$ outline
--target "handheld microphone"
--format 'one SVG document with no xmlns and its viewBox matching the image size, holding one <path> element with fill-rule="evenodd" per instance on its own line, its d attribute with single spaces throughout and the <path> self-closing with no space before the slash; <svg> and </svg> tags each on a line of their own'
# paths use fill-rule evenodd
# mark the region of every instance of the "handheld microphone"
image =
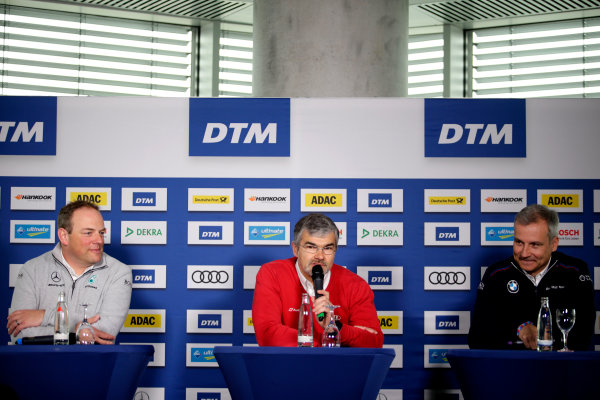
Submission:
<svg viewBox="0 0 600 400">
<path fill-rule="evenodd" d="M 321 265 L 315 265 L 312 269 L 312 273 L 311 277 L 312 279 L 315 292 L 315 300 L 322 296 L 322 294 L 316 292 L 323 289 L 323 283 L 324 277 L 323 270 Z M 326 313 L 322 312 L 317 316 L 319 321 L 323 321 Z"/>
<path fill-rule="evenodd" d="M 43 335 L 41 336 L 24 337 L 16 340 L 16 345 L 50 345 L 54 344 L 54 335 Z M 75 344 L 76 342 L 75 333 L 71 332 L 69 335 L 69 344 Z"/>
</svg>

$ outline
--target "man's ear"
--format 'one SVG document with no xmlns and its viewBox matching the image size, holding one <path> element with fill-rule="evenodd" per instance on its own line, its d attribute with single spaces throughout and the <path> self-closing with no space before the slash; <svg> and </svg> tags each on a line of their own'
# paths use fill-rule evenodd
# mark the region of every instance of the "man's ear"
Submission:
<svg viewBox="0 0 600 400">
<path fill-rule="evenodd" d="M 59 241 L 60 241 L 61 245 L 68 245 L 69 240 L 68 239 L 68 232 L 63 228 L 59 228 L 57 232 Z"/>
<path fill-rule="evenodd" d="M 295 243 L 296 242 L 292 242 L 292 247 L 294 256 L 297 257 L 298 257 L 298 248 Z"/>
</svg>

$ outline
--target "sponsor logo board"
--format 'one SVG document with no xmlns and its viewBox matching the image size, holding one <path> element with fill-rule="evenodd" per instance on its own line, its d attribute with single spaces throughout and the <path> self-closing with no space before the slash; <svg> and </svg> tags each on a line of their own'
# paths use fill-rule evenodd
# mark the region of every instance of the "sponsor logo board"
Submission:
<svg viewBox="0 0 600 400">
<path fill-rule="evenodd" d="M 301 212 L 346 212 L 346 203 L 347 193 L 346 189 L 301 189 Z"/>
<path fill-rule="evenodd" d="M 233 221 L 188 221 L 188 244 L 193 245 L 233 245 L 234 241 L 233 235 L 234 233 L 234 226 Z"/>
<path fill-rule="evenodd" d="M 395 357 L 390 366 L 390 368 L 394 369 L 403 368 L 403 345 L 400 344 L 398 345 L 383 344 L 383 348 L 390 348 L 394 350 L 395 352 Z"/>
<path fill-rule="evenodd" d="M 234 188 L 188 188 L 188 211 L 217 211 L 219 212 L 234 211 Z"/>
<path fill-rule="evenodd" d="M 424 242 L 425 246 L 470 246 L 470 223 L 448 222 L 426 222 L 424 225 Z"/>
<path fill-rule="evenodd" d="M 481 246 L 512 246 L 514 241 L 514 226 L 512 222 L 510 223 L 481 223 Z"/>
<path fill-rule="evenodd" d="M 256 280 L 256 276 L 260 268 L 260 266 L 244 265 L 243 270 L 244 277 L 244 281 L 243 285 L 245 290 L 246 289 L 252 290 L 255 288 Z"/>
<path fill-rule="evenodd" d="M 121 193 L 122 198 L 121 201 L 121 209 L 124 211 L 167 211 L 167 188 L 122 188 Z"/>
<path fill-rule="evenodd" d="M 542 189 L 538 189 L 537 194 L 537 203 L 544 205 L 558 212 L 569 213 L 579 213 L 583 212 L 583 190 L 564 190 Z"/>
<path fill-rule="evenodd" d="M 243 310 L 243 320 L 242 324 L 243 328 L 243 333 L 246 334 L 253 334 L 255 333 L 252 319 L 252 310 Z"/>
<path fill-rule="evenodd" d="M 154 348 L 154 353 L 152 358 L 149 362 L 147 366 L 150 367 L 165 367 L 165 343 L 155 343 L 129 342 L 125 343 L 120 341 L 120 344 L 125 345 L 152 345 Z"/>
<path fill-rule="evenodd" d="M 186 333 L 232 333 L 233 320 L 233 310 L 199 310 L 187 309 L 187 322 Z"/>
<path fill-rule="evenodd" d="M 600 223 L 594 223 L 593 227 L 594 231 L 594 246 L 600 246 Z"/>
<path fill-rule="evenodd" d="M 291 203 L 290 198 L 290 188 L 272 188 L 268 189 L 252 188 L 244 188 L 244 212 L 289 212 Z"/>
<path fill-rule="evenodd" d="M 111 193 L 112 189 L 109 187 L 66 187 L 66 203 L 82 200 L 92 203 L 98 206 L 101 211 L 111 211 Z"/>
<path fill-rule="evenodd" d="M 233 289 L 233 265 L 187 265 L 187 289 Z"/>
<path fill-rule="evenodd" d="M 403 246 L 403 222 L 357 222 L 357 246 Z"/>
<path fill-rule="evenodd" d="M 357 212 L 375 212 L 388 213 L 392 212 L 399 213 L 403 212 L 403 189 L 357 189 Z"/>
<path fill-rule="evenodd" d="M 245 221 L 244 224 L 244 245 L 290 245 L 290 222 L 267 222 Z"/>
<path fill-rule="evenodd" d="M 377 311 L 378 318 L 380 322 L 380 327 L 385 335 L 392 334 L 396 334 L 400 335 L 403 334 L 403 311 L 382 311 Z"/>
<path fill-rule="evenodd" d="M 424 266 L 424 290 L 439 290 L 443 291 L 450 290 L 470 290 L 470 267 L 466 266 Z"/>
<path fill-rule="evenodd" d="M 10 243 L 55 243 L 55 225 L 56 221 L 52 220 L 10 220 Z"/>
<path fill-rule="evenodd" d="M 424 198 L 424 208 L 425 212 L 470 212 L 470 189 L 425 189 Z"/>
<path fill-rule="evenodd" d="M 167 221 L 121 221 L 121 244 L 140 244 L 163 245 L 167 243 Z"/>
<path fill-rule="evenodd" d="M 166 265 L 130 265 L 132 272 L 132 287 L 136 289 L 166 289 Z"/>
<path fill-rule="evenodd" d="M 357 266 L 357 274 L 365 280 L 370 286 L 372 290 L 403 290 L 403 266 Z"/>
<path fill-rule="evenodd" d="M 346 246 L 347 244 L 347 222 L 344 222 L 334 221 L 335 224 L 338 229 L 339 233 L 338 242 L 338 246 Z"/>
<path fill-rule="evenodd" d="M 468 345 L 459 345 L 437 344 L 431 345 L 424 345 L 424 368 L 451 368 L 447 358 L 447 354 L 448 350 L 457 349 L 468 349 Z"/>
<path fill-rule="evenodd" d="M 129 309 L 128 313 L 124 322 L 124 326 L 119 330 L 122 332 L 141 332 L 148 333 L 152 332 L 157 333 L 164 333 L 166 324 L 166 309 Z"/>
<path fill-rule="evenodd" d="M 583 239 L 583 223 L 564 223 L 560 222 L 559 225 L 559 229 L 558 233 L 559 237 L 559 246 L 584 246 Z"/>
<path fill-rule="evenodd" d="M 464 400 L 464 397 L 459 389 L 440 389 L 436 390 L 432 389 L 424 389 L 424 400 L 437 400 L 441 399 L 448 400 Z"/>
<path fill-rule="evenodd" d="M 132 400 L 164 400 L 165 396 L 165 387 L 138 387 L 134 396 Z"/>
<path fill-rule="evenodd" d="M 518 212 L 527 205 L 527 193 L 526 189 L 481 189 L 481 213 L 516 213 Z"/>
<path fill-rule="evenodd" d="M 11 210 L 56 210 L 56 187 L 11 187 L 11 201 L 10 206 Z"/>
<path fill-rule="evenodd" d="M 600 213 L 600 190 L 596 189 L 593 192 L 594 211 L 596 213 Z"/>
<path fill-rule="evenodd" d="M 186 343 L 186 367 L 218 367 L 218 364 L 214 355 L 213 352 L 215 346 L 230 346 L 233 344 L 227 343 Z"/>
<path fill-rule="evenodd" d="M 424 334 L 435 334 L 439 335 L 456 334 L 468 334 L 470 326 L 470 311 L 424 311 Z"/>
<path fill-rule="evenodd" d="M 220 388 L 186 388 L 186 395 L 185 400 L 232 400 L 228 389 Z"/>
</svg>

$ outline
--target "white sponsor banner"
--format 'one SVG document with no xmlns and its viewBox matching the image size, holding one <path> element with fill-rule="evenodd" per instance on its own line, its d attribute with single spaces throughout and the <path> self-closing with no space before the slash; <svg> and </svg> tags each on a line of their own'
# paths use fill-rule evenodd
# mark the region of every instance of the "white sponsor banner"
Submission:
<svg viewBox="0 0 600 400">
<path fill-rule="evenodd" d="M 242 320 L 243 332 L 245 334 L 253 334 L 255 333 L 252 319 L 252 310 L 243 310 L 243 322 Z"/>
<path fill-rule="evenodd" d="M 148 367 L 165 367 L 165 343 L 153 343 L 131 342 L 120 342 L 120 344 L 125 345 L 153 345 L 154 349 L 153 359 L 148 363 Z"/>
<path fill-rule="evenodd" d="M 594 246 L 600 246 L 600 223 L 594 223 Z"/>
<path fill-rule="evenodd" d="M 599 266 L 595 266 L 594 269 L 594 289 L 596 290 L 600 290 L 600 268 Z"/>
<path fill-rule="evenodd" d="M 228 389 L 220 388 L 186 388 L 186 395 L 185 400 L 231 400 L 231 396 Z M 218 394 L 218 397 L 215 397 L 215 394 Z M 154 400 L 152 397 L 150 400 Z"/>
<path fill-rule="evenodd" d="M 124 211 L 167 211 L 167 188 L 122 188 L 121 193 L 122 198 L 121 203 L 121 209 Z"/>
<path fill-rule="evenodd" d="M 166 265 L 130 265 L 132 272 L 132 287 L 136 289 L 166 289 Z"/>
<path fill-rule="evenodd" d="M 559 246 L 584 246 L 584 239 L 583 235 L 584 231 L 583 227 L 583 223 L 559 223 Z"/>
<path fill-rule="evenodd" d="M 424 345 L 424 368 L 450 368 L 450 365 L 447 359 L 447 351 L 455 349 L 469 349 L 468 345 L 458 345 L 436 344 L 431 345 Z"/>
<path fill-rule="evenodd" d="M 396 369 L 401 368 L 399 369 L 403 368 L 403 345 L 393 345 L 385 344 L 384 343 L 383 348 L 390 348 L 394 350 L 395 352 L 395 357 L 390 366 L 390 368 Z"/>
<path fill-rule="evenodd" d="M 56 210 L 56 187 L 11 187 L 10 204 L 10 210 Z"/>
<path fill-rule="evenodd" d="M 403 246 L 403 222 L 357 222 L 357 246 Z"/>
<path fill-rule="evenodd" d="M 103 211 L 111 211 L 111 199 L 112 187 L 66 187 L 66 204 L 79 200 L 84 200 L 95 204 Z"/>
<path fill-rule="evenodd" d="M 188 309 L 186 314 L 187 316 L 186 333 L 232 333 L 233 329 L 233 310 L 202 310 Z"/>
<path fill-rule="evenodd" d="M 188 244 L 193 245 L 234 245 L 234 225 L 233 221 L 188 221 Z"/>
<path fill-rule="evenodd" d="M 234 188 L 188 188 L 188 211 L 234 211 Z"/>
<path fill-rule="evenodd" d="M 424 290 L 439 290 L 443 291 L 452 290 L 470 290 L 470 267 L 466 266 L 424 266 Z"/>
<path fill-rule="evenodd" d="M 164 333 L 166 324 L 166 309 L 129 309 L 123 326 L 119 332 L 125 332 Z"/>
<path fill-rule="evenodd" d="M 513 222 L 507 223 L 496 222 L 498 223 L 481 223 L 481 246 L 512 246 L 514 241 L 514 226 Z"/>
<path fill-rule="evenodd" d="M 424 242 L 425 246 L 470 246 L 470 223 L 466 222 L 462 223 L 458 222 L 426 222 L 424 225 Z"/>
<path fill-rule="evenodd" d="M 484 213 L 516 213 L 527 205 L 527 189 L 481 189 L 481 212 Z"/>
<path fill-rule="evenodd" d="M 10 243 L 55 243 L 55 225 L 56 221 L 52 220 L 10 220 Z"/>
<path fill-rule="evenodd" d="M 104 224 L 105 230 L 103 237 L 105 246 L 106 245 L 111 244 L 112 231 L 111 222 L 110 220 L 104 220 Z"/>
<path fill-rule="evenodd" d="M 244 212 L 290 212 L 290 188 L 244 188 Z"/>
<path fill-rule="evenodd" d="M 424 194 L 424 208 L 425 212 L 470 212 L 470 189 L 425 189 Z"/>
<path fill-rule="evenodd" d="M 537 203 L 545 205 L 558 212 L 569 213 L 579 213 L 583 212 L 583 190 L 571 190 L 549 189 L 537 189 Z"/>
<path fill-rule="evenodd" d="M 403 334 L 403 311 L 386 311 L 378 310 L 377 313 L 380 322 L 380 326 L 384 335 L 393 334 L 399 335 Z"/>
<path fill-rule="evenodd" d="M 187 289 L 233 289 L 233 265 L 187 265 Z"/>
<path fill-rule="evenodd" d="M 470 326 L 470 311 L 424 311 L 424 334 L 448 335 L 451 334 L 468 334 Z"/>
<path fill-rule="evenodd" d="M 138 387 L 134 396 L 132 400 L 165 400 L 165 387 Z"/>
<path fill-rule="evenodd" d="M 595 334 L 600 334 L 600 311 L 596 311 L 595 331 Z"/>
<path fill-rule="evenodd" d="M 596 213 L 600 213 L 600 190 L 596 189 L 593 192 L 594 211 Z"/>
<path fill-rule="evenodd" d="M 248 221 L 244 221 L 244 245 L 290 245 L 290 222 L 270 222 Z"/>
<path fill-rule="evenodd" d="M 342 222 L 334 221 L 335 224 L 338 229 L 339 233 L 338 246 L 346 246 L 347 244 L 347 222 Z"/>
<path fill-rule="evenodd" d="M 377 400 L 403 400 L 403 390 L 401 389 L 381 389 L 378 394 Z"/>
<path fill-rule="evenodd" d="M 244 282 L 243 285 L 244 289 L 254 290 L 256 283 L 256 276 L 260 268 L 260 266 L 243 265 Z"/>
<path fill-rule="evenodd" d="M 13 287 L 15 286 L 18 274 L 23 264 L 9 264 L 9 287 Z"/>
<path fill-rule="evenodd" d="M 301 196 L 300 203 L 302 212 L 319 212 L 323 213 L 334 212 L 346 212 L 347 189 L 301 189 Z"/>
<path fill-rule="evenodd" d="M 141 244 L 162 245 L 167 243 L 167 221 L 121 221 L 121 244 Z"/>
<path fill-rule="evenodd" d="M 214 355 L 213 352 L 215 346 L 232 346 L 232 343 L 186 343 L 186 367 L 218 367 L 218 364 Z"/>
<path fill-rule="evenodd" d="M 372 290 L 403 290 L 403 266 L 357 266 L 357 275 L 363 278 L 370 286 Z"/>
<path fill-rule="evenodd" d="M 403 189 L 357 189 L 357 212 L 375 212 L 388 213 L 392 212 L 399 213 L 403 212 Z"/>
</svg>

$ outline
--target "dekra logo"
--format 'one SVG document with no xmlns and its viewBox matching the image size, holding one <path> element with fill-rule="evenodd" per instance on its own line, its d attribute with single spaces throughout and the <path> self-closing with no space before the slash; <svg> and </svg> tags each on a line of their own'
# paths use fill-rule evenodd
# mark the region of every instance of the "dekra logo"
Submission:
<svg viewBox="0 0 600 400">
<path fill-rule="evenodd" d="M 369 207 L 375 207 L 388 208 L 392 207 L 392 193 L 369 193 L 368 197 Z"/>
<path fill-rule="evenodd" d="M 129 227 L 127 227 L 125 237 L 128 237 L 135 233 L 138 236 L 162 236 L 162 230 L 158 228 L 138 228 L 135 230 Z"/>
<path fill-rule="evenodd" d="M 155 271 L 151 269 L 145 269 L 141 270 L 135 269 L 136 270 L 132 270 L 133 278 L 133 282 L 136 283 L 146 283 L 151 284 L 155 283 Z"/>
<path fill-rule="evenodd" d="M 459 227 L 436 227 L 436 240 L 441 241 L 458 241 L 459 239 Z"/>
<path fill-rule="evenodd" d="M 435 320 L 436 322 L 436 329 L 455 330 L 459 328 L 459 317 L 456 315 L 449 315 L 451 316 L 443 315 L 438 315 Z"/>
<path fill-rule="evenodd" d="M 221 315 L 213 314 L 198 314 L 198 327 L 201 328 L 221 328 L 222 324 L 222 320 Z"/>
<path fill-rule="evenodd" d="M 133 192 L 132 200 L 133 204 L 133 206 L 155 206 L 156 204 L 156 193 L 154 192 Z"/>
<path fill-rule="evenodd" d="M 369 284 L 374 285 L 391 285 L 392 283 L 392 275 L 391 271 L 369 271 L 368 274 L 368 280 Z"/>
</svg>

